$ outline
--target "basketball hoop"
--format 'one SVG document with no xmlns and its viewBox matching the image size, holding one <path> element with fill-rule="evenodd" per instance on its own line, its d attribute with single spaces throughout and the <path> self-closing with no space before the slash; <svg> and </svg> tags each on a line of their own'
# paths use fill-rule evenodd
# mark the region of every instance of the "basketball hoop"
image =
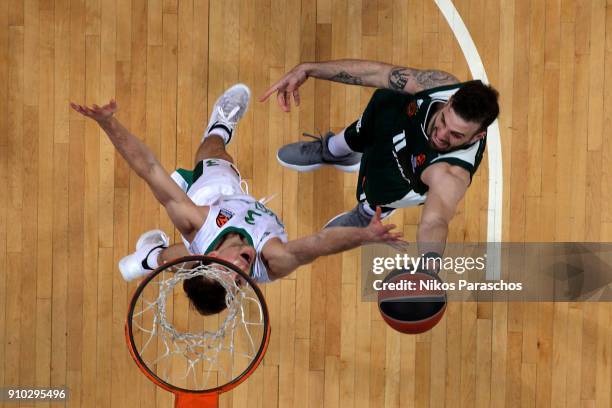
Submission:
<svg viewBox="0 0 612 408">
<path fill-rule="evenodd" d="M 269 315 L 263 294 L 251 278 L 229 262 L 208 256 L 190 256 L 177 259 L 156 269 L 139 284 L 130 302 L 125 328 L 126 341 L 131 355 L 142 372 L 159 387 L 175 394 L 175 408 L 201 407 L 217 408 L 219 394 L 231 390 L 252 374 L 262 360 L 268 345 L 270 334 Z M 180 283 L 193 278 L 203 279 L 220 284 L 225 290 L 225 310 L 216 315 L 204 316 L 192 307 Z"/>
</svg>

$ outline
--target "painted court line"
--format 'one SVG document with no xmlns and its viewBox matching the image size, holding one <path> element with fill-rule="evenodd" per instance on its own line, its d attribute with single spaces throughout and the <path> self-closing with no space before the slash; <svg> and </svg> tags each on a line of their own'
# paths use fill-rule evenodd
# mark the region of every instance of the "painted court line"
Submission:
<svg viewBox="0 0 612 408">
<path fill-rule="evenodd" d="M 503 174 L 502 157 L 499 126 L 497 120 L 488 127 L 487 138 L 489 177 L 487 227 L 487 240 L 488 244 L 487 259 L 487 280 L 498 280 L 501 276 L 501 268 L 500 261 L 501 253 L 499 244 L 502 240 L 502 220 Z M 473 78 L 479 79 L 485 83 L 489 83 L 484 66 L 471 36 L 462 19 L 451 0 L 434 0 L 436 4 L 447 21 L 457 40 L 464 55 Z"/>
</svg>

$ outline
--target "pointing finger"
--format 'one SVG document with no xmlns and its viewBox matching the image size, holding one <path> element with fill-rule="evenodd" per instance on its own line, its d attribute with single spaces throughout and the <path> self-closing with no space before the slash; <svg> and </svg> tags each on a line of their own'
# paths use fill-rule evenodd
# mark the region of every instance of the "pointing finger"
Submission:
<svg viewBox="0 0 612 408">
<path fill-rule="evenodd" d="M 268 99 L 270 95 L 271 95 L 278 89 L 278 85 L 276 84 L 275 84 L 266 91 L 259 99 L 260 102 L 263 102 Z"/>
</svg>

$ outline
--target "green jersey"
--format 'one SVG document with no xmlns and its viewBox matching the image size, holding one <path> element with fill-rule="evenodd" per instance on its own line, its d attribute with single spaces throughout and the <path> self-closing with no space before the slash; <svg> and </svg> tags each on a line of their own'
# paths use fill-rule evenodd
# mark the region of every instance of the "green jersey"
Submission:
<svg viewBox="0 0 612 408">
<path fill-rule="evenodd" d="M 357 199 L 373 207 L 378 205 L 389 208 L 402 208 L 421 204 L 425 201 L 428 187 L 420 178 L 426 168 L 434 163 L 445 162 L 462 167 L 473 175 L 481 162 L 486 144 L 486 137 L 470 145 L 448 152 L 438 152 L 432 148 L 426 130 L 429 122 L 435 114 L 464 83 L 425 90 L 414 95 L 402 94 L 388 90 L 377 90 L 374 94 L 360 119 L 348 127 L 345 132 L 346 141 L 350 148 L 363 153 L 357 189 Z"/>
</svg>

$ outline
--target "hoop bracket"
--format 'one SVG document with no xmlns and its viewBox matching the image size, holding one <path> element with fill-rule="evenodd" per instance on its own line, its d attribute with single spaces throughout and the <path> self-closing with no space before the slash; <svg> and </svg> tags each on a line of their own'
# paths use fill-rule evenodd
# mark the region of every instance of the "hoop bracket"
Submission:
<svg viewBox="0 0 612 408">
<path fill-rule="evenodd" d="M 175 397 L 175 408 L 218 408 L 218 403 L 219 396 L 217 393 L 211 394 L 199 394 L 177 393 Z"/>
</svg>

